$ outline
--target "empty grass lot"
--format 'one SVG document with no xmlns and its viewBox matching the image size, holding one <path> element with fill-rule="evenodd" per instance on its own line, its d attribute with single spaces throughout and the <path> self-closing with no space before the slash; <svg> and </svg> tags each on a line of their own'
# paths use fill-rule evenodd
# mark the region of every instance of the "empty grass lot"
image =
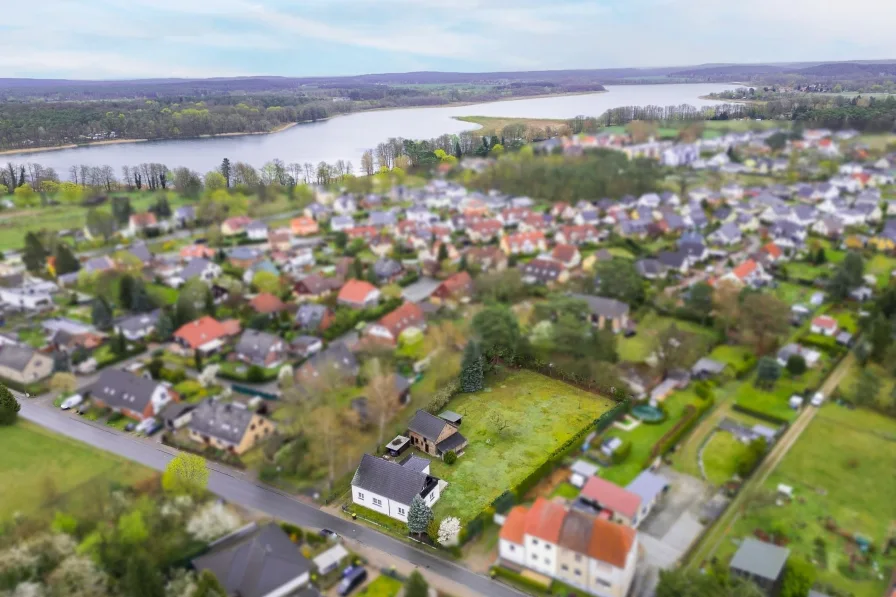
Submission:
<svg viewBox="0 0 896 597">
<path fill-rule="evenodd" d="M 590 425 L 602 414 L 614 406 L 614 402 L 530 371 L 515 371 L 488 380 L 486 390 L 473 394 L 462 395 L 449 403 L 447 408 L 464 416 L 460 430 L 470 442 L 464 453 L 451 467 L 435 459 L 432 464 L 433 474 L 449 483 L 434 509 L 436 519 L 457 515 L 464 524 L 479 514 L 506 490 L 513 488 L 543 463 L 568 440 Z M 508 424 L 503 431 L 498 431 L 493 416 L 500 416 Z"/>
<path fill-rule="evenodd" d="M 638 321 L 636 325 L 637 334 L 628 338 L 620 337 L 618 341 L 618 349 L 620 360 L 634 362 L 643 362 L 654 352 L 656 337 L 662 330 L 673 324 L 680 329 L 699 336 L 704 344 L 704 349 L 708 349 L 714 341 L 716 336 L 714 331 L 694 323 L 658 315 L 654 312 L 651 312 Z"/>
<path fill-rule="evenodd" d="M 720 485 L 731 479 L 737 471 L 739 463 L 746 453 L 747 445 L 739 441 L 733 434 L 723 431 L 716 431 L 707 443 L 703 452 L 703 464 L 707 479 L 715 485 Z"/>
<path fill-rule="evenodd" d="M 55 496 L 60 496 L 86 483 L 94 483 L 99 481 L 130 484 L 147 477 L 152 473 L 141 466 L 108 453 L 94 449 L 87 445 L 52 433 L 42 428 L 20 420 L 16 425 L 0 429 L 0 467 L 0 521 L 7 519 L 17 512 L 28 515 L 40 511 L 44 504 Z"/>
<path fill-rule="evenodd" d="M 851 534 L 858 534 L 870 540 L 876 548 L 882 546 L 896 514 L 893 499 L 896 490 L 896 420 L 867 410 L 851 410 L 829 403 L 822 408 L 814 420 L 763 486 L 764 494 L 771 495 L 779 484 L 793 486 L 795 501 L 778 506 L 770 499 L 757 498 L 752 502 L 721 544 L 717 555 L 726 563 L 737 548 L 734 541 L 750 535 L 757 530 L 783 529 L 788 538 L 791 552 L 816 563 L 819 580 L 858 597 L 877 597 L 883 593 L 888 581 L 878 579 L 867 566 L 857 565 L 855 573 L 849 570 L 849 542 L 824 528 L 824 520 L 831 516 L 839 527 Z M 885 558 L 878 552 L 873 556 L 887 580 L 896 560 L 894 552 Z M 824 550 L 814 544 L 817 539 L 824 540 Z"/>
</svg>

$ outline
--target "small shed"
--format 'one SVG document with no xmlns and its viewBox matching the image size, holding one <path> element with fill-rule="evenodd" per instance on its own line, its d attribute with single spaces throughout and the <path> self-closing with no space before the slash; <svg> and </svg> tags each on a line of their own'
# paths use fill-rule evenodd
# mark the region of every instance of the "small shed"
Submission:
<svg viewBox="0 0 896 597">
<path fill-rule="evenodd" d="M 462 416 L 455 412 L 448 410 L 441 412 L 439 417 L 457 427 L 460 427 L 462 423 Z"/>
<path fill-rule="evenodd" d="M 773 443 L 777 435 L 777 430 L 762 424 L 755 424 L 751 429 L 752 433 L 757 437 L 762 437 L 769 444 Z"/>
<path fill-rule="evenodd" d="M 790 553 L 789 549 L 748 537 L 741 544 L 730 564 L 730 572 L 735 575 L 754 582 L 767 594 L 776 594 L 779 588 L 780 582 L 785 565 Z"/>
<path fill-rule="evenodd" d="M 596 465 L 583 460 L 576 460 L 570 467 L 570 483 L 576 487 L 581 489 L 589 478 L 597 474 L 600 468 Z"/>
<path fill-rule="evenodd" d="M 339 568 L 349 554 L 342 544 L 337 544 L 314 558 L 313 561 L 318 570 L 319 574 L 325 575 Z"/>
<path fill-rule="evenodd" d="M 789 400 L 789 407 L 795 410 L 799 410 L 803 405 L 804 400 L 801 396 L 797 395 L 792 395 Z"/>
<path fill-rule="evenodd" d="M 399 435 L 385 446 L 387 452 L 391 457 L 396 458 L 398 457 L 410 447 L 410 439 L 407 437 Z"/>
<path fill-rule="evenodd" d="M 785 496 L 790 499 L 793 499 L 793 487 L 788 485 L 782 484 L 778 484 L 777 488 L 777 492 Z"/>
</svg>

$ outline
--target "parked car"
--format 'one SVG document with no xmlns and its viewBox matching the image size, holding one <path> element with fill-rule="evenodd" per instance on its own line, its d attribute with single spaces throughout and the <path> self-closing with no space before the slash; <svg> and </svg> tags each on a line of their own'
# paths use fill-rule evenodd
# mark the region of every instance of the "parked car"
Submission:
<svg viewBox="0 0 896 597">
<path fill-rule="evenodd" d="M 152 417 L 145 419 L 135 426 L 135 430 L 139 433 L 143 433 L 149 436 L 161 429 L 162 425 L 160 421 Z"/>
<path fill-rule="evenodd" d="M 350 594 L 355 589 L 366 581 L 368 574 L 366 568 L 361 567 L 357 567 L 347 576 L 344 577 L 340 582 L 338 588 L 338 594 L 340 597 L 344 597 Z"/>
<path fill-rule="evenodd" d="M 131 423 L 126 424 L 124 428 L 125 432 L 131 432 L 135 430 L 138 423 L 134 422 L 129 422 Z"/>
<path fill-rule="evenodd" d="M 819 407 L 824 403 L 825 398 L 822 392 L 816 392 L 811 400 L 811 405 L 815 407 Z"/>
<path fill-rule="evenodd" d="M 84 399 L 81 394 L 74 394 L 63 401 L 59 407 L 63 410 L 68 410 L 76 407 L 83 403 Z"/>
</svg>

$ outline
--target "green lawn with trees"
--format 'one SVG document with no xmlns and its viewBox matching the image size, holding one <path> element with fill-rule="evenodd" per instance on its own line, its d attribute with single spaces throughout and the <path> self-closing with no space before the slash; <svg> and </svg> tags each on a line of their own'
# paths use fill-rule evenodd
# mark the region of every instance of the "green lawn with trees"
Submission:
<svg viewBox="0 0 896 597">
<path fill-rule="evenodd" d="M 514 488 L 541 465 L 568 440 L 590 425 L 602 414 L 614 406 L 613 402 L 564 383 L 530 371 L 522 370 L 493 375 L 486 380 L 486 388 L 480 392 L 459 395 L 445 407 L 462 415 L 463 421 L 460 431 L 470 442 L 464 453 L 452 466 L 438 460 L 433 460 L 432 471 L 435 476 L 449 482 L 434 510 L 436 520 L 455 515 L 463 524 L 473 519 L 505 491 Z"/>
<path fill-rule="evenodd" d="M 732 434 L 724 431 L 716 431 L 706 444 L 702 453 L 702 459 L 706 478 L 715 485 L 720 485 L 731 479 L 738 471 L 738 465 L 746 455 L 748 450 L 748 445 L 741 442 Z"/>
</svg>

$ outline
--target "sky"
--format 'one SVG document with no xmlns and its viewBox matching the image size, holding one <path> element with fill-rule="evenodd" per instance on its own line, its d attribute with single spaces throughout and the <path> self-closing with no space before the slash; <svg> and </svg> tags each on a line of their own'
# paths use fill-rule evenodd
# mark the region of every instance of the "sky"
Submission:
<svg viewBox="0 0 896 597">
<path fill-rule="evenodd" d="M 896 37 L 891 30 L 896 20 L 896 1 L 884 0 L 572 0 L 84 0 L 36 0 L 17 18 L 0 22 L 0 77 L 103 79 L 261 75 L 314 76 L 434 70 L 467 72 L 690 65 L 709 63 L 739 63 L 896 58 Z M 7 9 L 14 9 L 13 0 L 0 0 Z"/>
</svg>

